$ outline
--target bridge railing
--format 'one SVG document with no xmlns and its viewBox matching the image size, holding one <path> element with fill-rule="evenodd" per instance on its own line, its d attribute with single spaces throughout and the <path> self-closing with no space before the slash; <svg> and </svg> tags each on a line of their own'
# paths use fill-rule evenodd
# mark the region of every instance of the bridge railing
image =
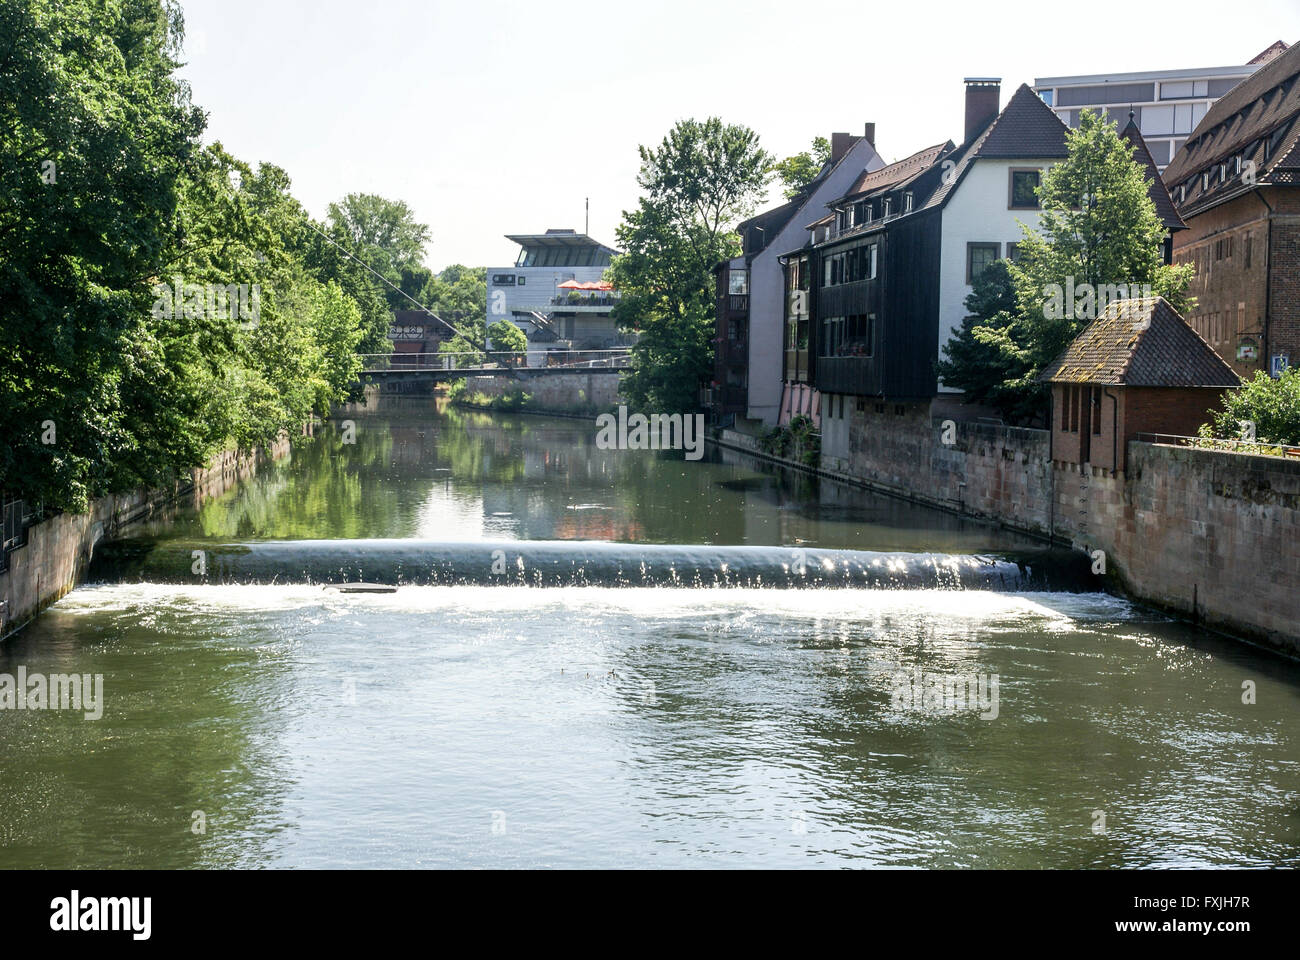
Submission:
<svg viewBox="0 0 1300 960">
<path fill-rule="evenodd" d="M 578 369 L 598 367 L 619 367 L 625 365 L 631 349 L 621 348 L 593 350 L 425 352 L 368 354 L 360 354 L 364 373 L 407 371 L 492 370 L 526 368 L 532 369 L 561 367 Z"/>
</svg>

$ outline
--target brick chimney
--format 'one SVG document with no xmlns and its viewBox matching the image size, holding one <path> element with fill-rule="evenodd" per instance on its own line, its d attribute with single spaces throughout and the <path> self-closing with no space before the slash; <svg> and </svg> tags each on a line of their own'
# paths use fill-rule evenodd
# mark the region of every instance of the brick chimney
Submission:
<svg viewBox="0 0 1300 960">
<path fill-rule="evenodd" d="M 1000 91 L 1000 78 L 965 78 L 965 119 L 964 142 L 969 143 L 983 132 L 999 113 Z"/>
<path fill-rule="evenodd" d="M 875 148 L 875 124 L 872 122 L 867 122 L 864 127 L 864 139 Z"/>
</svg>

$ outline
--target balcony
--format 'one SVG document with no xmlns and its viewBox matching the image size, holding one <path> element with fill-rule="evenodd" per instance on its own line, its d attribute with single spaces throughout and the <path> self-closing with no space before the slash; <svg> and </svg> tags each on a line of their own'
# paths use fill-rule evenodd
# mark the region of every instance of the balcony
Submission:
<svg viewBox="0 0 1300 960">
<path fill-rule="evenodd" d="M 551 297 L 548 305 L 555 311 L 588 313 L 606 313 L 619 303 L 619 297 L 608 295 L 583 295 L 576 294 Z"/>
<path fill-rule="evenodd" d="M 718 311 L 719 315 L 726 315 L 748 314 L 749 308 L 749 294 L 724 294 L 717 297 Z"/>
</svg>

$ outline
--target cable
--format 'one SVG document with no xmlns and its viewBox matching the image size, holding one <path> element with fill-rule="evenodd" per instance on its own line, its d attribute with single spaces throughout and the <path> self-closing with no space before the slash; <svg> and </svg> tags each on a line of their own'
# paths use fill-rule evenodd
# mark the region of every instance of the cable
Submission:
<svg viewBox="0 0 1300 960">
<path fill-rule="evenodd" d="M 382 282 L 395 291 L 410 301 L 423 312 L 437 320 L 458 336 L 463 337 L 466 342 L 473 344 L 473 338 L 466 335 L 432 311 L 421 304 L 372 268 L 362 260 L 314 226 L 308 218 L 305 222 L 308 227 L 348 257 L 362 266 Z"/>
</svg>

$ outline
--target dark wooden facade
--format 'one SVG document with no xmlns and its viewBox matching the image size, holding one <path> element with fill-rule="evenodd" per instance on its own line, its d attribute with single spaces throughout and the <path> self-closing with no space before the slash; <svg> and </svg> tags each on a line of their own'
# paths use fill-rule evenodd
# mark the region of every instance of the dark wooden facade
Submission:
<svg viewBox="0 0 1300 960">
<path fill-rule="evenodd" d="M 811 381 L 821 393 L 912 399 L 931 398 L 938 389 L 933 363 L 938 351 L 939 277 L 941 234 L 941 210 L 935 209 L 892 221 L 873 231 L 850 235 L 814 248 L 811 299 Z M 877 243 L 876 278 L 825 286 L 827 258 L 865 243 Z M 829 356 L 826 320 L 833 317 L 873 317 L 868 355 Z"/>
<path fill-rule="evenodd" d="M 715 268 L 716 319 L 714 376 L 708 403 L 716 419 L 746 414 L 748 398 L 749 335 L 749 294 L 734 294 L 730 292 L 730 265 L 725 262 Z"/>
</svg>

